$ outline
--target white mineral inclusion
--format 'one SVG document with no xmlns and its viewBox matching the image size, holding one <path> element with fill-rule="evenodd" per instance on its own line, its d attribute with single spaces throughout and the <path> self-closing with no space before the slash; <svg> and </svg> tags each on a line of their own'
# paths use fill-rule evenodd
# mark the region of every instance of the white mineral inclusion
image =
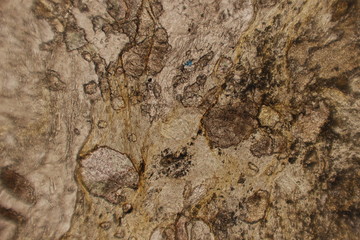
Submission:
<svg viewBox="0 0 360 240">
<path fill-rule="evenodd" d="M 151 236 L 150 240 L 163 240 L 164 238 L 162 237 L 162 233 L 161 229 L 156 229 Z"/>
<path fill-rule="evenodd" d="M 191 240 L 214 240 L 215 238 L 208 225 L 204 222 L 200 220 L 199 220 L 191 222 L 187 227 L 188 233 L 191 237 Z"/>
</svg>

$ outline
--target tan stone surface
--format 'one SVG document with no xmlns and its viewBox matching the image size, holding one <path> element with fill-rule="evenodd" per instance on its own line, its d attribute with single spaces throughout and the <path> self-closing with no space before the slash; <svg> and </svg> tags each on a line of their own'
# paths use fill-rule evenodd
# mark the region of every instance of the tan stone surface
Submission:
<svg viewBox="0 0 360 240">
<path fill-rule="evenodd" d="M 359 0 L 306 1 L 262 0 L 38 0 L 31 1 L 2 0 L 0 4 L 0 158 L 0 239 L 57 239 L 196 240 L 289 239 L 358 239 L 360 226 L 360 100 Z"/>
</svg>

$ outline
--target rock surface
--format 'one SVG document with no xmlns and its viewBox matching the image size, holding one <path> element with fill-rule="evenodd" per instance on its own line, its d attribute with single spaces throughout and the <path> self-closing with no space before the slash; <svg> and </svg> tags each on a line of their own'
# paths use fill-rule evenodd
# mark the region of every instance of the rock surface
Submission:
<svg viewBox="0 0 360 240">
<path fill-rule="evenodd" d="M 189 240 L 292 239 L 358 239 L 360 232 L 360 88 L 359 0 L 306 1 L 270 0 L 45 0 L 1 0 L 0 5 L 0 77 L 0 239 L 64 239 Z"/>
</svg>

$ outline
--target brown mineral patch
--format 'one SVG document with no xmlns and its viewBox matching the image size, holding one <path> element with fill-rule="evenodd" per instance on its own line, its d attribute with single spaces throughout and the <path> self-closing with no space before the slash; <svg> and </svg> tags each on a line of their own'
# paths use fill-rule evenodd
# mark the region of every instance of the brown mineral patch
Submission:
<svg viewBox="0 0 360 240">
<path fill-rule="evenodd" d="M 202 123 L 206 131 L 209 140 L 212 147 L 228 148 L 228 147 L 237 145 L 242 141 L 247 139 L 253 132 L 257 124 L 255 117 L 257 113 L 257 109 L 254 104 L 250 102 L 249 103 L 230 105 L 220 106 L 216 106 L 210 109 L 204 116 Z"/>
<path fill-rule="evenodd" d="M 15 171 L 10 169 L 11 168 L 3 168 L 1 171 L 0 176 L 1 182 L 6 189 L 16 197 L 28 203 L 34 204 L 36 201 L 35 191 L 33 186 L 26 178 Z"/>
<path fill-rule="evenodd" d="M 16 222 L 21 224 L 26 222 L 26 221 L 25 217 L 14 210 L 9 208 L 6 208 L 0 205 L 0 216 L 8 220 Z"/>
<path fill-rule="evenodd" d="M 332 21 L 337 21 L 348 14 L 351 10 L 356 9 L 358 3 L 357 0 L 339 0 L 332 4 Z"/>
</svg>

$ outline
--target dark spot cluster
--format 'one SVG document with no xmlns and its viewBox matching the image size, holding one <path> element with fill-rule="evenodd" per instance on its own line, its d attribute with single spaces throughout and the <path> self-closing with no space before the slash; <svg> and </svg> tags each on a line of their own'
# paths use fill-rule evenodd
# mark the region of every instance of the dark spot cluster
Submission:
<svg viewBox="0 0 360 240">
<path fill-rule="evenodd" d="M 225 81 L 222 86 L 224 95 L 233 99 L 239 99 L 242 101 L 248 101 L 248 99 L 252 99 L 255 91 L 261 95 L 257 101 L 263 101 L 262 99 L 266 98 L 272 101 L 276 98 L 277 93 L 276 89 L 283 83 L 284 79 L 278 76 L 282 74 L 281 66 L 277 63 L 282 57 L 281 51 L 285 48 L 284 41 L 284 36 L 275 32 L 274 30 L 275 26 L 269 26 L 264 29 L 256 29 L 254 32 L 254 37 L 250 39 L 245 39 L 245 45 L 251 49 L 256 53 L 253 61 L 258 64 L 250 64 L 242 59 L 238 59 L 233 66 L 225 75 Z"/>
<path fill-rule="evenodd" d="M 359 194 L 360 196 L 359 167 L 349 169 L 345 169 L 338 172 L 333 176 L 325 180 L 327 184 L 327 189 L 323 191 L 323 195 L 326 200 L 324 204 L 319 207 L 316 211 L 312 213 L 311 223 L 310 223 L 309 228 L 313 236 L 321 236 L 325 239 L 358 239 L 360 224 L 360 209 Z M 328 223 L 326 219 L 332 219 Z"/>
<path fill-rule="evenodd" d="M 188 152 L 187 148 L 185 147 L 180 150 L 181 151 L 172 152 L 172 150 L 168 149 L 166 149 L 161 152 L 160 159 L 160 171 L 161 175 L 163 175 L 174 178 L 179 178 L 185 176 L 189 171 L 190 166 L 191 168 L 191 156 Z"/>
<path fill-rule="evenodd" d="M 228 229 L 231 227 L 236 225 L 237 221 L 236 217 L 235 216 L 235 212 L 232 212 L 225 209 L 219 209 L 218 213 L 215 216 L 210 222 L 211 223 L 215 233 L 216 234 L 220 237 L 228 237 Z"/>
<path fill-rule="evenodd" d="M 339 212 L 344 211 L 344 212 L 348 211 L 353 208 L 354 209 L 360 210 L 360 204 L 359 200 L 360 192 L 360 171 L 359 166 L 351 169 L 345 169 L 339 172 L 333 177 L 329 179 L 328 184 L 328 188 L 327 192 L 328 196 L 327 202 L 327 206 L 329 210 L 335 210 Z M 360 215 L 359 218 L 360 221 Z"/>
</svg>

